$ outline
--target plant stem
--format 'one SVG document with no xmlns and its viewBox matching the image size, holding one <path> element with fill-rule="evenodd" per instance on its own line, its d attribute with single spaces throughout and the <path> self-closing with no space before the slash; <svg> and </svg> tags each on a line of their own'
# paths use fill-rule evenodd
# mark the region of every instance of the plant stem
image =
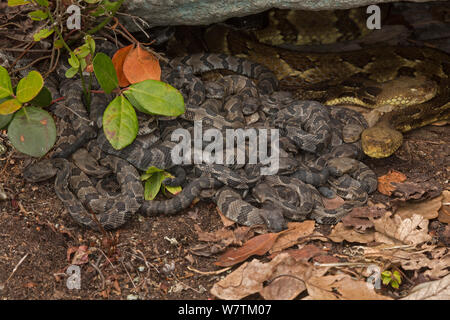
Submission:
<svg viewBox="0 0 450 320">
<path fill-rule="evenodd" d="M 119 0 L 117 1 L 118 5 L 115 8 L 115 9 L 111 11 L 110 16 L 109 16 L 96 26 L 87 31 L 88 32 L 86 33 L 91 35 L 99 31 L 100 30 L 109 23 L 114 16 L 115 14 L 121 6 L 124 1 L 125 0 Z"/>
</svg>

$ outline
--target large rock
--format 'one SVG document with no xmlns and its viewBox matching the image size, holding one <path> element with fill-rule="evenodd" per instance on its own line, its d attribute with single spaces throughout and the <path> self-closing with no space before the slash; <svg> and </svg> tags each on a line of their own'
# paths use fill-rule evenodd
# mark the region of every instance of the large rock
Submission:
<svg viewBox="0 0 450 320">
<path fill-rule="evenodd" d="M 220 0 L 128 0 L 125 3 L 127 13 L 141 17 L 145 20 L 152 26 L 181 25 L 203 25 L 223 21 L 231 17 L 239 17 L 261 12 L 271 8 L 313 10 L 341 9 L 345 9 L 377 3 L 391 2 L 394 0 L 255 0 L 251 1 L 247 0 L 236 0 L 232 1 Z M 127 26 L 132 30 L 137 30 L 136 26 L 129 20 Z M 417 2 L 425 2 L 422 0 L 411 0 Z"/>
</svg>

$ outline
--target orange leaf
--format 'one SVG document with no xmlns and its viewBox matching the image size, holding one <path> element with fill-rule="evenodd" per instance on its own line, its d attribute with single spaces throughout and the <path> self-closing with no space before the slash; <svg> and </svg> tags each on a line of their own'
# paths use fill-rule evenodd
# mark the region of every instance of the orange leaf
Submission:
<svg viewBox="0 0 450 320">
<path fill-rule="evenodd" d="M 382 176 L 378 178 L 378 191 L 383 194 L 390 196 L 395 189 L 396 187 L 390 183 L 392 182 L 396 182 L 398 183 L 403 182 L 406 180 L 406 176 L 402 173 L 394 170 L 390 170 L 387 174 Z"/>
<path fill-rule="evenodd" d="M 130 51 L 134 46 L 133 44 L 128 46 L 127 46 L 120 49 L 113 55 L 112 60 L 114 66 L 118 77 L 119 86 L 121 87 L 125 87 L 129 85 L 130 83 L 125 75 L 124 76 L 123 69 L 123 65 L 126 58 Z"/>
<path fill-rule="evenodd" d="M 132 49 L 126 57 L 123 66 L 123 71 L 125 75 L 129 82 L 133 84 L 139 82 L 150 79 L 155 80 L 160 80 L 161 74 L 161 70 L 158 59 L 152 54 L 144 49 L 138 44 L 137 47 Z"/>
<path fill-rule="evenodd" d="M 226 267 L 234 265 L 240 262 L 244 261 L 249 257 L 253 255 L 264 255 L 273 245 L 279 234 L 280 233 L 268 233 L 266 234 L 260 235 L 253 238 L 248 241 L 241 247 L 237 249 L 231 249 L 227 250 L 224 254 L 219 257 L 217 262 L 215 262 L 215 265 Z"/>
</svg>

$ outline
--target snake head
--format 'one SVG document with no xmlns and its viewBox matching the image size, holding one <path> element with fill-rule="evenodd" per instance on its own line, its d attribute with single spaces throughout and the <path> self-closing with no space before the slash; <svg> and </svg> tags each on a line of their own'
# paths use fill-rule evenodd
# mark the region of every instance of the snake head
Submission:
<svg viewBox="0 0 450 320">
<path fill-rule="evenodd" d="M 57 171 L 54 165 L 53 161 L 48 159 L 44 160 L 34 164 L 30 165 L 23 170 L 23 175 L 26 180 L 30 182 L 38 182 L 47 180 L 56 175 Z"/>
<path fill-rule="evenodd" d="M 260 216 L 270 231 L 275 232 L 279 232 L 287 228 L 287 224 L 285 219 L 281 211 L 282 210 L 276 209 L 271 210 L 265 209 L 261 209 Z"/>
</svg>

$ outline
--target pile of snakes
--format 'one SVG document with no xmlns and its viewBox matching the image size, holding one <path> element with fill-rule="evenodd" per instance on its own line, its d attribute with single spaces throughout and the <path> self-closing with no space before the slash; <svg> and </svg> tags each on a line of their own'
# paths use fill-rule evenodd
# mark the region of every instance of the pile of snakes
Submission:
<svg viewBox="0 0 450 320">
<path fill-rule="evenodd" d="M 297 99 L 292 93 L 279 90 L 277 77 L 265 66 L 245 59 L 223 54 L 203 53 L 177 58 L 162 66 L 162 80 L 178 89 L 184 97 L 186 112 L 177 118 L 152 117 L 138 113 L 141 125 L 138 137 L 132 144 L 121 150 L 112 149 L 101 128 L 101 117 L 108 102 L 104 95 L 94 93 L 89 114 L 83 103 L 80 81 L 75 79 L 49 78 L 46 83 L 55 98 L 63 96 L 64 100 L 51 106 L 57 121 L 59 139 L 50 157 L 32 164 L 25 169 L 23 175 L 28 181 L 37 182 L 56 176 L 54 186 L 56 194 L 76 223 L 98 230 L 119 228 L 137 213 L 148 216 L 175 214 L 188 207 L 195 198 L 210 198 L 225 216 L 239 224 L 248 226 L 263 225 L 275 232 L 285 229 L 288 221 L 312 219 L 321 224 L 336 224 L 355 207 L 364 205 L 377 186 L 377 177 L 361 160 L 363 156 L 360 139 L 361 132 L 368 127 L 360 113 L 336 106 L 331 108 L 314 101 Z M 193 132 L 195 121 L 201 121 L 204 133 L 210 127 L 225 133 L 226 129 L 277 129 L 279 133 L 279 148 L 268 152 L 279 154 L 279 170 L 269 175 L 261 175 L 262 163 L 226 164 L 211 163 L 175 164 L 170 153 L 178 142 L 172 140 L 172 134 L 178 127 Z M 140 173 L 152 166 L 171 172 L 176 177 L 163 181 L 167 185 L 183 185 L 182 191 L 169 200 L 145 201 Z M 336 209 L 325 209 L 322 199 L 338 195 L 346 201 Z M 202 74 L 215 70 L 229 70 L 235 74 L 222 76 L 216 81 L 203 80 Z M 252 149 L 247 140 L 245 150 Z"/>
</svg>

